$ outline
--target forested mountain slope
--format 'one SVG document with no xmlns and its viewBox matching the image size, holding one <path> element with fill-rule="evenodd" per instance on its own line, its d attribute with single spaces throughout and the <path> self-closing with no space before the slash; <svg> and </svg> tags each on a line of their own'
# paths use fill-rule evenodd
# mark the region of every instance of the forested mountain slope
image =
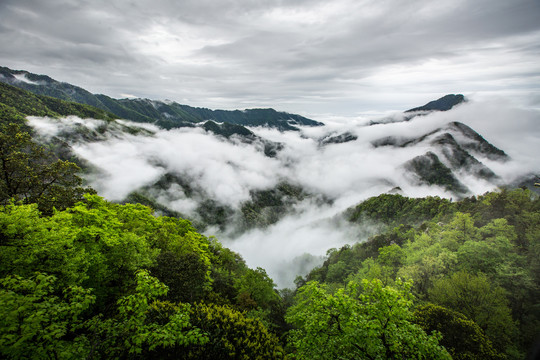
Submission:
<svg viewBox="0 0 540 360">
<path fill-rule="evenodd" d="M 309 126 L 320 126 L 322 123 L 294 114 L 279 112 L 273 109 L 249 109 L 241 111 L 212 110 L 205 108 L 198 108 L 167 101 L 160 101 L 145 99 L 116 99 L 100 94 L 92 94 L 81 87 L 57 81 L 45 75 L 39 75 L 20 70 L 14 70 L 4 67 L 0 67 L 0 82 L 21 88 L 35 93 L 82 104 L 90 105 L 114 114 L 120 118 L 140 122 L 152 123 L 167 129 L 188 126 L 194 123 L 204 122 L 208 120 L 246 126 L 265 126 L 274 127 L 281 130 L 298 130 L 296 126 L 300 125 Z"/>
<path fill-rule="evenodd" d="M 310 272 L 305 278 L 296 280 L 301 290 L 308 285 L 332 293 L 335 289 L 348 288 L 351 283 L 361 283 L 365 279 L 379 282 L 383 285 L 401 287 L 403 279 L 411 281 L 416 307 L 413 318 L 428 332 L 436 330 L 442 333 L 441 342 L 455 359 L 468 359 L 523 358 L 538 340 L 540 328 L 540 312 L 538 308 L 540 293 L 540 198 L 528 190 L 519 189 L 488 193 L 456 202 L 433 197 L 413 199 L 397 195 L 383 195 L 369 199 L 350 212 L 350 221 L 384 223 L 387 230 L 365 242 L 330 250 L 324 264 Z M 333 330 L 331 326 L 322 331 L 326 334 Z"/>
</svg>

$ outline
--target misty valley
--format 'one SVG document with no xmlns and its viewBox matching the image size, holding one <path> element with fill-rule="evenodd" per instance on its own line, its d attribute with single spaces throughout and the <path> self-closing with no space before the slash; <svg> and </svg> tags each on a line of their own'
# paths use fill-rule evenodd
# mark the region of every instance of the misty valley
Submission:
<svg viewBox="0 0 540 360">
<path fill-rule="evenodd" d="M 539 120 L 539 110 L 523 109 L 498 99 L 479 101 L 452 93 L 415 108 L 368 117 L 312 119 L 271 109 L 215 110 L 150 99 L 115 99 L 40 75 L 0 67 L 0 179 L 0 358 L 181 359 L 523 359 L 538 345 L 540 330 L 540 208 L 537 159 L 530 151 L 538 142 L 519 128 Z"/>
</svg>

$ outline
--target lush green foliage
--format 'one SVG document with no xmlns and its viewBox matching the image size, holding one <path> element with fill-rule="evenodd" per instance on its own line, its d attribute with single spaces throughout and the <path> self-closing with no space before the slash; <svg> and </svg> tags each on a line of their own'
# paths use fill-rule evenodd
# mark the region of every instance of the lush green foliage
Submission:
<svg viewBox="0 0 540 360">
<path fill-rule="evenodd" d="M 249 360 L 254 359 L 284 359 L 284 353 L 277 336 L 270 332 L 266 326 L 258 319 L 248 317 L 243 313 L 229 306 L 210 304 L 196 304 L 192 312 L 192 322 L 208 334 L 209 342 L 202 347 L 191 346 L 187 357 L 191 358 L 212 360 L 222 358 L 229 358 Z"/>
<path fill-rule="evenodd" d="M 0 209 L 0 297 L 2 316 L 0 324 L 0 352 L 4 357 L 63 358 L 162 358 L 173 357 L 198 358 L 208 342 L 219 358 L 238 358 L 239 354 L 260 354 L 252 358 L 273 358 L 282 352 L 279 342 L 264 324 L 272 324 L 277 312 L 273 310 L 280 301 L 271 281 L 263 270 L 247 268 L 240 257 L 218 243 L 199 234 L 187 220 L 164 217 L 155 217 L 150 209 L 141 205 L 109 203 L 96 195 L 86 195 L 85 201 L 50 216 L 41 216 L 36 204 L 21 205 L 8 204 Z M 251 299 L 249 306 L 254 318 L 248 318 L 239 311 L 246 308 L 245 299 Z M 210 303 L 214 301 L 231 304 L 226 309 Z M 210 340 L 209 334 L 223 337 L 224 341 Z M 196 305 L 201 301 L 209 302 L 208 306 Z"/>
<path fill-rule="evenodd" d="M 82 179 L 76 175 L 80 169 L 73 163 L 56 159 L 42 147 L 34 143 L 28 133 L 21 130 L 20 126 L 14 122 L 7 125 L 0 123 L 0 204 L 6 205 L 11 200 L 27 203 L 37 203 L 40 210 L 47 214 L 52 214 L 54 208 L 63 209 L 82 199 L 82 195 L 92 190 L 81 188 Z"/>
<path fill-rule="evenodd" d="M 199 345 L 208 342 L 208 337 L 199 329 L 190 324 L 190 304 L 180 304 L 172 308 L 155 300 L 159 297 L 167 294 L 168 288 L 158 280 L 150 276 L 147 271 L 141 270 L 136 273 L 137 282 L 135 293 L 121 297 L 117 303 L 117 313 L 112 317 L 104 320 L 100 317 L 94 317 L 86 325 L 93 335 L 93 350 L 106 358 L 124 358 L 132 354 L 140 354 L 145 353 L 146 357 L 155 357 L 151 354 L 156 350 L 163 353 L 163 349 L 174 348 L 178 346 Z"/>
<path fill-rule="evenodd" d="M 377 279 L 391 287 L 400 279 L 413 280 L 412 290 L 419 304 L 427 301 L 461 315 L 441 316 L 440 322 L 431 315 L 430 320 L 419 320 L 426 330 L 439 330 L 443 335 L 442 344 L 447 345 L 452 354 L 462 358 L 523 358 L 532 345 L 540 331 L 540 313 L 537 300 L 540 296 L 539 256 L 540 202 L 537 195 L 521 189 L 511 191 L 503 190 L 453 203 L 435 198 L 409 199 L 396 195 L 383 195 L 370 199 L 356 207 L 351 218 L 356 221 L 379 221 L 388 226 L 402 224 L 364 242 L 329 251 L 327 260 L 322 266 L 313 270 L 300 284 L 313 280 L 326 283 L 333 288 L 343 288 L 350 281 L 359 282 L 363 279 Z M 456 326 L 467 326 L 467 333 L 476 335 L 468 341 L 454 341 L 444 336 L 451 336 L 444 324 L 449 321 Z M 456 321 L 458 317 L 470 322 Z"/>
<path fill-rule="evenodd" d="M 295 350 L 294 358 L 302 359 L 451 359 L 446 350 L 438 344 L 439 336 L 435 334 L 428 335 L 417 325 L 412 322 L 412 314 L 413 298 L 410 292 L 411 283 L 396 282 L 393 286 L 384 286 L 380 280 L 363 280 L 361 284 L 351 281 L 346 286 L 333 293 L 326 286 L 322 286 L 316 282 L 311 282 L 300 288 L 296 297 L 296 304 L 289 309 L 288 319 L 296 328 L 291 331 L 290 340 Z"/>
<path fill-rule="evenodd" d="M 94 299 L 90 292 L 78 286 L 71 286 L 64 288 L 62 296 L 55 295 L 55 284 L 56 280 L 55 276 L 36 273 L 28 279 L 13 275 L 0 279 L 0 354 L 7 357 L 17 359 L 40 359 L 55 358 L 59 359 L 84 357 L 88 346 L 87 339 L 78 337 L 73 339 L 79 326 L 82 313 L 90 306 Z"/>
<path fill-rule="evenodd" d="M 438 197 L 414 198 L 408 198 L 398 194 L 382 194 L 382 195 L 368 199 L 360 204 L 350 211 L 349 218 L 350 221 L 362 223 L 366 221 L 379 222 L 392 226 L 397 226 L 401 224 L 418 225 L 427 220 L 443 217 L 452 212 L 455 205 L 447 199 L 443 199 Z"/>
<path fill-rule="evenodd" d="M 425 304 L 417 307 L 414 314 L 414 322 L 420 325 L 426 332 L 439 331 L 442 335 L 441 343 L 450 353 L 453 359 L 486 359 L 500 359 L 505 357 L 494 349 L 491 342 L 481 329 L 476 323 L 460 313 L 434 304 Z"/>
</svg>

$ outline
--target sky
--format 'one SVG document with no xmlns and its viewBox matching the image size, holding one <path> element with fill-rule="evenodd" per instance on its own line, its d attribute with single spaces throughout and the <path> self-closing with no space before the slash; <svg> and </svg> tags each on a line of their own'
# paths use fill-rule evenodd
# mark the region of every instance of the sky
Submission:
<svg viewBox="0 0 540 360">
<path fill-rule="evenodd" d="M 187 105 L 226 109 L 269 107 L 318 119 L 336 116 L 350 117 L 415 107 L 449 93 L 461 93 L 474 98 L 501 97 L 531 108 L 540 108 L 540 1 L 536 0 L 320 0 L 142 0 L 138 1 L 90 0 L 0 0 L 0 65 L 41 74 L 116 98 L 141 97 L 159 100 L 169 99 Z"/>
</svg>

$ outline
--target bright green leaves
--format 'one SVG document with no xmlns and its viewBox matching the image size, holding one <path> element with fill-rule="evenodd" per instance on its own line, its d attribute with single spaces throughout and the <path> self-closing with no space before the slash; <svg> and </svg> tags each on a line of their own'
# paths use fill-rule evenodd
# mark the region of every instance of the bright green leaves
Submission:
<svg viewBox="0 0 540 360">
<path fill-rule="evenodd" d="M 52 358 L 65 359 L 75 359 L 84 357 L 88 346 L 88 340 L 83 336 L 77 336 L 77 330 L 82 326 L 81 317 L 82 313 L 93 303 L 94 298 L 89 291 L 76 286 L 65 288 L 62 296 L 56 295 L 55 286 L 56 277 L 38 273 L 30 278 L 22 278 L 18 276 L 8 276 L 0 280 L 0 354 L 11 358 L 40 359 Z"/>
<path fill-rule="evenodd" d="M 192 320 L 193 324 L 204 330 L 208 334 L 209 342 L 203 347 L 189 347 L 190 356 L 179 357 L 179 358 L 206 359 L 210 360 L 219 359 L 240 359 L 244 360 L 259 359 L 280 359 L 284 358 L 284 352 L 276 336 L 269 332 L 259 319 L 248 318 L 242 313 L 228 306 L 223 306 L 212 304 L 196 304 L 192 309 Z"/>
<path fill-rule="evenodd" d="M 379 279 L 383 284 L 393 286 L 400 278 L 413 280 L 413 293 L 419 300 L 432 302 L 451 310 L 462 312 L 479 326 L 494 348 L 503 356 L 514 359 L 523 358 L 535 340 L 540 328 L 540 312 L 536 305 L 540 296 L 540 260 L 540 248 L 538 244 L 540 223 L 540 201 L 538 196 L 527 190 L 518 189 L 510 191 L 504 189 L 498 192 L 489 193 L 446 205 L 436 199 L 406 199 L 400 196 L 382 195 L 364 202 L 355 209 L 358 218 L 380 219 L 384 224 L 395 224 L 406 220 L 409 211 L 432 215 L 433 219 L 416 217 L 426 222 L 415 228 L 403 225 L 385 233 L 375 236 L 364 242 L 331 251 L 325 263 L 307 276 L 307 280 L 325 281 L 332 290 L 345 286 L 346 282 Z M 454 342 L 454 353 L 467 353 L 467 342 Z M 436 209 L 437 203 L 441 205 L 440 212 Z"/>
<path fill-rule="evenodd" d="M 479 239 L 479 233 L 478 229 L 474 226 L 474 222 L 470 214 L 456 212 L 451 222 L 444 226 L 442 234 L 442 239 L 450 239 L 457 242 L 458 244 L 462 244 L 466 241 L 474 241 Z"/>
<path fill-rule="evenodd" d="M 191 326 L 189 319 L 190 306 L 186 304 L 180 304 L 176 306 L 169 306 L 155 301 L 158 297 L 166 295 L 168 288 L 157 279 L 149 275 L 147 271 L 143 270 L 136 273 L 136 289 L 135 293 L 120 298 L 117 303 L 117 316 L 104 320 L 96 318 L 89 322 L 89 327 L 92 332 L 99 337 L 99 341 L 95 344 L 97 351 L 107 358 L 123 358 L 128 354 L 134 353 L 138 354 L 151 352 L 158 348 L 167 348 L 197 344 L 203 344 L 208 341 L 207 337 L 197 328 Z M 157 317 L 159 322 L 152 321 Z M 159 316 L 160 313 L 166 313 L 166 315 Z"/>
<path fill-rule="evenodd" d="M 85 195 L 86 202 L 78 204 L 74 207 L 67 210 L 68 215 L 65 226 L 73 230 L 74 245 L 86 254 L 89 264 L 88 272 L 92 275 L 85 284 L 90 287 L 95 288 L 98 294 L 103 295 L 110 293 L 107 287 L 108 284 L 129 284 L 128 280 L 136 270 L 152 265 L 159 251 L 151 248 L 144 234 L 139 231 L 140 223 L 133 227 L 129 220 L 141 218 L 148 222 L 147 226 L 151 229 L 153 219 L 145 208 L 131 207 L 132 216 L 125 219 L 120 218 L 119 209 L 125 214 L 123 206 L 109 203 L 95 195 Z"/>
<path fill-rule="evenodd" d="M 280 298 L 275 291 L 273 282 L 263 269 L 249 270 L 240 256 L 201 235 L 185 220 L 154 216 L 145 206 L 112 204 L 95 195 L 86 195 L 85 201 L 47 217 L 41 216 L 36 205 L 21 205 L 9 204 L 0 208 L 0 278 L 5 277 L 0 284 L 0 335 L 0 357 L 15 358 L 85 358 L 89 356 L 96 358 L 197 358 L 207 353 L 205 344 L 209 341 L 207 331 L 214 338 L 211 347 L 214 358 L 262 358 L 271 359 L 284 357 L 278 340 L 257 317 L 276 327 L 274 320 L 279 317 Z M 201 305 L 195 312 L 190 305 L 203 300 L 234 304 L 240 308 L 251 311 L 249 316 L 231 308 Z M 218 287 L 214 288 L 213 274 L 218 277 Z M 197 325 L 192 324 L 190 318 L 197 315 Z"/>
<path fill-rule="evenodd" d="M 446 350 L 438 345 L 439 336 L 428 335 L 419 327 L 411 322 L 412 296 L 410 292 L 411 284 L 398 281 L 394 286 L 383 286 L 379 280 L 368 281 L 364 280 L 362 284 L 351 282 L 344 288 L 338 290 L 333 294 L 323 285 L 311 282 L 300 288 L 295 299 L 295 304 L 288 310 L 287 319 L 295 328 L 290 334 L 290 342 L 296 350 L 295 357 L 299 359 L 372 359 L 417 358 L 422 359 L 451 359 Z"/>
<path fill-rule="evenodd" d="M 169 253 L 169 257 L 173 262 L 175 257 L 177 262 L 182 258 L 191 257 L 197 260 L 197 267 L 204 268 L 204 279 L 200 285 L 204 286 L 204 291 L 210 291 L 213 280 L 211 276 L 211 271 L 213 255 L 210 249 L 210 244 L 208 239 L 202 235 L 196 232 L 194 228 L 187 221 L 166 217 L 160 217 L 156 219 L 156 228 L 152 239 L 162 251 Z M 164 274 L 168 273 L 167 269 L 158 269 L 159 274 Z"/>
<path fill-rule="evenodd" d="M 70 217 L 63 213 L 59 213 L 52 217 L 41 217 L 36 205 L 10 205 L 0 208 L 0 276 L 5 276 L 11 274 L 16 274 L 23 277 L 31 277 L 35 271 L 55 274 L 58 282 L 64 285 L 72 285 L 79 284 L 88 277 L 87 273 L 88 261 L 82 251 L 74 246 L 73 229 L 65 225 Z"/>
<path fill-rule="evenodd" d="M 238 301 L 240 306 L 247 310 L 258 307 L 267 307 L 279 301 L 279 296 L 274 289 L 275 285 L 272 279 L 267 275 L 265 270 L 261 268 L 254 269 L 247 269 L 244 274 L 237 279 L 235 286 L 238 291 Z"/>
</svg>

